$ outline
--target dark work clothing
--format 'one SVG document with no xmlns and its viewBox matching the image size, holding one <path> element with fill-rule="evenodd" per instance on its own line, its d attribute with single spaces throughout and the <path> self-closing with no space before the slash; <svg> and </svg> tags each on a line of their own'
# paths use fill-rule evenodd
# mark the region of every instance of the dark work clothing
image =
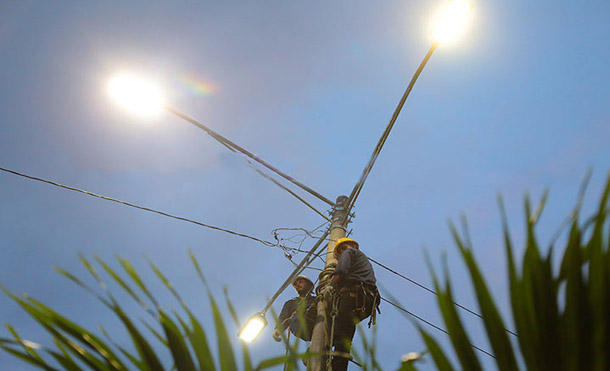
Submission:
<svg viewBox="0 0 610 371">
<path fill-rule="evenodd" d="M 334 273 L 340 275 L 337 285 L 337 314 L 335 318 L 335 325 L 333 343 L 335 352 L 350 353 L 351 345 L 357 323 L 370 316 L 377 307 L 379 302 L 379 296 L 376 286 L 376 279 L 372 266 L 364 253 L 354 248 L 346 248 L 338 258 L 338 263 Z M 348 359 L 340 356 L 332 356 L 332 371 L 343 371 L 348 369 Z"/>
<path fill-rule="evenodd" d="M 338 294 L 338 313 L 335 319 L 335 326 L 333 343 L 335 352 L 350 353 L 351 346 L 357 323 L 370 316 L 373 310 L 375 298 L 370 295 L 363 295 L 362 291 L 358 292 L 343 291 Z M 340 371 L 347 370 L 348 364 L 348 358 L 333 356 L 331 363 L 333 371 Z"/>
<path fill-rule="evenodd" d="M 372 266 L 365 254 L 358 249 L 350 248 L 346 248 L 341 254 L 338 259 L 338 262 L 334 274 L 340 274 L 341 276 L 338 284 L 341 286 L 346 282 L 356 283 L 361 282 L 371 285 L 376 285 L 376 280 Z"/>
<path fill-rule="evenodd" d="M 282 332 L 283 332 L 287 326 L 294 335 L 306 341 L 310 341 L 316 316 L 317 316 L 316 299 L 311 295 L 307 295 L 305 298 L 297 297 L 287 301 L 282 308 L 276 328 Z M 302 323 L 300 317 L 304 318 Z"/>
</svg>

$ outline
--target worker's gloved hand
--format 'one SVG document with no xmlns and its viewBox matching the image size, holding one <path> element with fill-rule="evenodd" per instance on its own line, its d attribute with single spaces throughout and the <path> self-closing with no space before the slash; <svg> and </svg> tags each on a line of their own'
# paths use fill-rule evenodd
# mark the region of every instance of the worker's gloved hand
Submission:
<svg viewBox="0 0 610 371">
<path fill-rule="evenodd" d="M 320 295 L 322 295 L 325 300 L 330 301 L 334 297 L 335 291 L 334 287 L 330 284 L 325 285 L 320 291 Z"/>
<path fill-rule="evenodd" d="M 272 333 L 272 335 L 273 339 L 277 342 L 281 342 L 281 332 L 276 329 L 274 329 Z"/>
</svg>

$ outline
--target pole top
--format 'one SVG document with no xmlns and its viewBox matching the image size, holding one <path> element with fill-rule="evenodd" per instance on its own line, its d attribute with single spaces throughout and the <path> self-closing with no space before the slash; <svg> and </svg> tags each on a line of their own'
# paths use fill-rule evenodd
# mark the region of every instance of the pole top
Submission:
<svg viewBox="0 0 610 371">
<path fill-rule="evenodd" d="M 343 204 L 347 202 L 348 198 L 348 197 L 344 195 L 341 195 L 337 197 L 336 201 L 336 205 Z"/>
</svg>

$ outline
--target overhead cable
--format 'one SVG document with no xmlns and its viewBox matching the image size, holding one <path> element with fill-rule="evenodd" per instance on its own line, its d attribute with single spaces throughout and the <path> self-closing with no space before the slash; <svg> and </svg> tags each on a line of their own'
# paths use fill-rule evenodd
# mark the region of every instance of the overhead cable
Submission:
<svg viewBox="0 0 610 371">
<path fill-rule="evenodd" d="M 354 187 L 348 199 L 345 217 L 345 221 L 349 216 L 350 212 L 363 187 L 364 183 L 372 169 L 374 164 L 384 145 L 403 107 L 405 102 L 414 86 L 419 76 L 438 45 L 435 41 L 428 51 L 409 83 L 392 116 L 389 122 L 381 136 L 368 162 L 363 171 L 359 180 Z"/>
<path fill-rule="evenodd" d="M 73 187 L 64 185 L 56 182 L 28 175 L 15 171 L 0 167 L 0 170 L 9 173 L 22 177 L 53 185 L 65 189 L 82 193 L 91 196 L 114 202 L 142 210 L 151 212 L 171 218 L 187 222 L 211 229 L 224 232 L 233 235 L 253 240 L 269 247 L 274 247 L 279 246 L 272 242 L 248 235 L 223 228 L 214 226 L 183 217 L 177 216 L 161 211 L 141 206 L 131 203 L 91 192 Z"/>
<path fill-rule="evenodd" d="M 330 218 L 329 218 L 297 194 L 293 191 L 283 185 L 273 178 L 261 171 L 248 160 L 247 160 L 253 169 L 262 176 L 276 185 L 290 194 L 296 198 L 319 215 L 323 218 L 327 220 L 328 222 L 332 222 Z"/>
<path fill-rule="evenodd" d="M 437 296 L 439 296 L 437 292 L 412 279 L 407 277 L 400 273 L 377 261 L 369 257 L 367 257 L 370 261 L 374 263 L 392 273 L 423 289 Z M 471 314 L 478 317 L 478 318 L 483 319 L 483 316 L 476 312 L 454 301 L 453 304 L 459 308 L 466 311 Z M 516 337 L 519 337 L 516 333 L 506 328 L 505 331 Z"/>
<path fill-rule="evenodd" d="M 294 178 L 284 173 L 271 165 L 259 157 L 255 155 L 233 142 L 192 118 L 170 107 L 165 106 L 165 109 L 169 112 L 183 119 L 193 125 L 205 131 L 209 135 L 228 148 L 235 150 L 241 153 L 294 184 L 314 196 L 328 204 L 334 207 L 334 203 L 314 190 L 298 181 Z"/>
<path fill-rule="evenodd" d="M 414 318 L 448 335 L 450 335 L 448 331 L 426 320 L 421 317 L 394 303 L 382 297 L 381 296 L 381 300 L 385 301 L 399 310 L 403 311 L 403 312 L 408 314 Z M 497 358 L 493 354 L 472 344 L 468 344 L 473 348 L 493 358 Z"/>
</svg>

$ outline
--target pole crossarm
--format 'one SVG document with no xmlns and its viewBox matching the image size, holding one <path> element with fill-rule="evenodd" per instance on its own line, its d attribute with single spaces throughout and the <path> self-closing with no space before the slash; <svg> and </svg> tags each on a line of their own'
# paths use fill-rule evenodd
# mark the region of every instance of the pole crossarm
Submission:
<svg viewBox="0 0 610 371">
<path fill-rule="evenodd" d="M 237 151 L 241 153 L 282 177 L 312 195 L 331 206 L 334 206 L 334 203 L 322 195 L 311 188 L 303 184 L 294 178 L 286 174 L 252 153 L 204 125 L 192 118 L 166 105 L 165 109 L 169 112 L 179 117 L 193 125 L 205 131 L 206 133 L 232 151 Z"/>
<path fill-rule="evenodd" d="M 381 151 L 399 115 L 419 76 L 438 45 L 435 41 L 430 48 L 411 79 L 391 118 L 380 138 L 367 164 L 364 169 L 358 182 L 357 182 L 349 196 L 347 206 L 347 211 L 344 217 L 347 219 L 359 194 Z"/>
</svg>

